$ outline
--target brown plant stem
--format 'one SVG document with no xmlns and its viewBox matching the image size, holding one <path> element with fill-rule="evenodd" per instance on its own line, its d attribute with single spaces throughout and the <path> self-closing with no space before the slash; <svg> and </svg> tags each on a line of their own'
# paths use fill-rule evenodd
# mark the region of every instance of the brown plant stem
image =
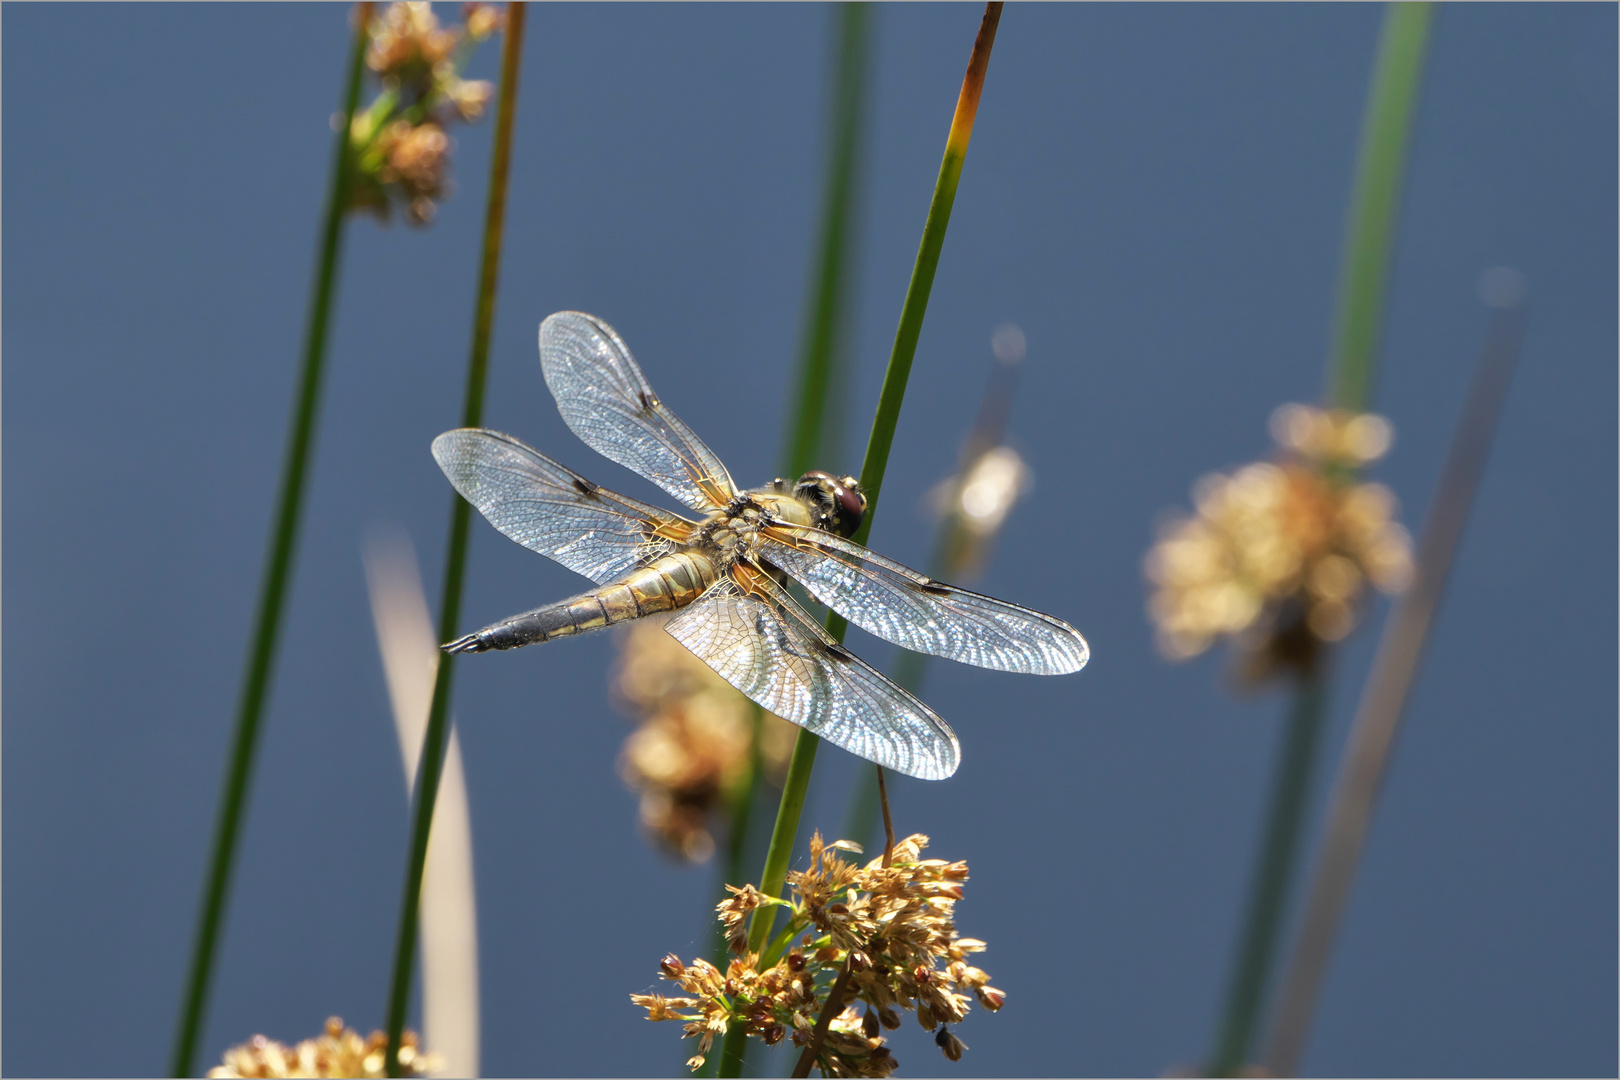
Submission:
<svg viewBox="0 0 1620 1080">
<path fill-rule="evenodd" d="M 849 962 L 846 957 L 845 965 L 831 987 L 827 1001 L 818 1017 L 816 1025 L 791 1075 L 795 1078 L 805 1078 L 817 1059 L 832 1021 L 842 1009 L 842 1001 L 850 976 Z"/>
<path fill-rule="evenodd" d="M 1522 339 L 1525 315 L 1511 282 L 1504 297 L 1486 299 L 1497 309 L 1418 542 L 1415 583 L 1391 612 L 1361 698 L 1333 790 L 1316 869 L 1291 963 L 1282 981 L 1274 1024 L 1264 1060 L 1272 1076 L 1295 1075 L 1309 1031 L 1317 999 L 1408 698 L 1485 463 Z"/>
<path fill-rule="evenodd" d="M 411 841 L 388 1000 L 385 1070 L 389 1077 L 402 1076 L 398 1057 L 408 1009 L 417 940 L 420 897 L 429 839 L 449 731 L 448 714 L 455 655 L 446 652 L 439 661 L 414 791 Z M 507 8 L 498 109 L 496 119 L 476 309 L 462 419 L 463 427 L 477 427 L 481 419 L 499 270 L 525 10 L 523 2 L 509 2 Z M 456 637 L 470 528 L 471 506 L 457 495 L 454 499 L 440 614 L 440 641 L 450 641 Z"/>
<path fill-rule="evenodd" d="M 881 866 L 885 869 L 891 868 L 894 848 L 894 833 L 886 787 L 884 768 L 876 764 L 879 798 L 885 834 L 885 845 L 883 850 Z"/>
</svg>

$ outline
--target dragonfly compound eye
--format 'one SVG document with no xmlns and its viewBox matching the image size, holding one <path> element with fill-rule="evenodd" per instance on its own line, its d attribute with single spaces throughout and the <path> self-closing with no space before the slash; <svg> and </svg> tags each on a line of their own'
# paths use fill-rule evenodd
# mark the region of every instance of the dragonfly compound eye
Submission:
<svg viewBox="0 0 1620 1080">
<path fill-rule="evenodd" d="M 845 477 L 834 486 L 834 492 L 838 505 L 838 532 L 846 537 L 850 536 L 860 527 L 867 505 L 867 499 L 860 490 L 858 481 L 852 477 Z"/>
</svg>

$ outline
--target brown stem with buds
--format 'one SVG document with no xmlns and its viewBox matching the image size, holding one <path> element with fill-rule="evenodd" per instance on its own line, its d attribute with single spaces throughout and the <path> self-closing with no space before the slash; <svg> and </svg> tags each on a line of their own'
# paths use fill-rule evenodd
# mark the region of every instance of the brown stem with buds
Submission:
<svg viewBox="0 0 1620 1080">
<path fill-rule="evenodd" d="M 828 998 L 818 1018 L 810 1040 L 801 1055 L 791 1075 L 795 1078 L 805 1078 L 818 1057 L 832 1020 L 842 1008 L 842 999 L 847 988 L 850 975 L 849 961 L 846 957 L 845 965 L 830 989 Z"/>
</svg>

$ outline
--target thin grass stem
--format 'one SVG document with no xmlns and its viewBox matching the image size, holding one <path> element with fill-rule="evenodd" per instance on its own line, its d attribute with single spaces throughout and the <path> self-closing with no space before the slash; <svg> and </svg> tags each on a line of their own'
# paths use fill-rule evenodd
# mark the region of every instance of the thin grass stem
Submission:
<svg viewBox="0 0 1620 1080">
<path fill-rule="evenodd" d="M 929 208 L 859 478 L 868 500 L 867 512 L 853 539 L 862 544 L 869 536 L 896 427 L 964 161 L 1003 4 L 996 2 L 988 4 L 973 46 Z M 802 728 L 798 733 L 761 877 L 761 891 L 775 898 L 782 890 L 820 738 Z M 742 1024 L 729 1027 L 722 1052 L 721 1077 L 739 1076 L 746 1041 Z M 748 950 L 758 952 L 769 938 L 775 907 L 757 910 L 750 926 Z M 833 613 L 827 619 L 828 632 L 841 641 L 847 629 L 847 621 Z"/>
<path fill-rule="evenodd" d="M 1415 583 L 1390 614 L 1361 697 L 1335 784 L 1311 889 L 1304 910 L 1293 958 L 1282 981 L 1272 1032 L 1264 1060 L 1271 1076 L 1296 1076 L 1317 999 L 1408 698 L 1485 463 L 1522 340 L 1525 315 L 1521 303 L 1522 286 L 1510 278 L 1501 297 L 1486 300 L 1496 308 L 1459 423 L 1418 540 Z"/>
<path fill-rule="evenodd" d="M 1338 291 L 1327 378 L 1330 405 L 1362 412 L 1370 405 L 1400 192 L 1434 6 L 1426 2 L 1388 4 L 1380 37 L 1358 151 Z M 1260 855 L 1256 863 L 1245 920 L 1209 1067 L 1212 1076 L 1233 1075 L 1247 1063 L 1266 992 L 1278 935 L 1282 925 L 1325 704 L 1329 649 L 1324 648 L 1312 668 L 1301 677 L 1279 757 Z"/>
<path fill-rule="evenodd" d="M 343 120 L 335 139 L 291 429 L 286 449 L 271 544 L 261 584 L 255 628 L 241 690 L 228 768 L 218 812 L 204 895 L 171 1062 L 172 1076 L 192 1076 L 212 981 L 223 917 L 279 635 L 280 621 L 290 583 L 307 474 L 318 412 L 331 311 L 341 250 L 342 231 L 352 180 L 350 129 L 359 98 L 371 4 L 362 2 L 353 9 L 354 28 L 343 90 Z"/>
<path fill-rule="evenodd" d="M 412 834 L 388 1003 L 388 1043 L 384 1066 L 389 1077 L 400 1077 L 399 1051 L 408 1008 L 417 939 L 419 905 L 429 837 L 440 780 L 448 731 L 448 707 L 454 667 L 454 655 L 444 654 L 438 664 L 428 722 L 414 786 Z M 512 135 L 520 71 L 525 4 L 515 1 L 507 4 L 500 82 L 476 308 L 461 426 L 476 427 L 481 420 L 505 215 Z M 449 641 L 456 637 L 470 527 L 470 504 L 456 496 L 453 505 L 440 614 L 440 641 Z"/>
</svg>

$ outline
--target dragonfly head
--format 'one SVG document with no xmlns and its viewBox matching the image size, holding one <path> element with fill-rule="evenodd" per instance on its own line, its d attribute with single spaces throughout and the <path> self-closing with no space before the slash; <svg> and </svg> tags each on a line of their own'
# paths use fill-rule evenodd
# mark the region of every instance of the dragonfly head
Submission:
<svg viewBox="0 0 1620 1080">
<path fill-rule="evenodd" d="M 805 473 L 794 486 L 793 495 L 811 509 L 814 524 L 819 528 L 848 538 L 860 527 L 867 505 L 867 500 L 856 478 L 851 476 L 837 477 L 822 471 L 816 470 Z"/>
</svg>

